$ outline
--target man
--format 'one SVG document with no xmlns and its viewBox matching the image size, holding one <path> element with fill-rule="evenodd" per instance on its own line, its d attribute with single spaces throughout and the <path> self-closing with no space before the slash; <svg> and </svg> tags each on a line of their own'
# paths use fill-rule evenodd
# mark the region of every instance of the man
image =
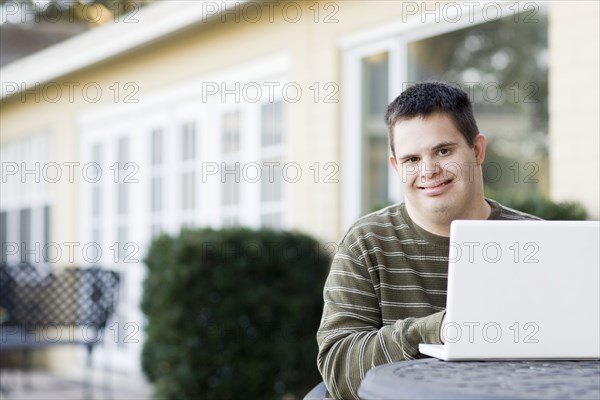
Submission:
<svg viewBox="0 0 600 400">
<path fill-rule="evenodd" d="M 455 219 L 538 219 L 533 216 L 510 209 L 484 197 L 482 170 L 487 141 L 478 131 L 468 96 L 462 89 L 440 82 L 425 82 L 409 87 L 389 105 L 385 116 L 391 147 L 390 162 L 398 174 L 405 196 L 404 202 L 388 207 L 359 219 L 340 241 L 324 290 L 324 310 L 317 337 L 319 352 L 317 363 L 329 392 L 337 398 L 357 398 L 356 391 L 367 370 L 377 365 L 422 357 L 418 351 L 418 343 L 443 343 L 443 322 L 446 298 L 450 224 Z"/>
</svg>

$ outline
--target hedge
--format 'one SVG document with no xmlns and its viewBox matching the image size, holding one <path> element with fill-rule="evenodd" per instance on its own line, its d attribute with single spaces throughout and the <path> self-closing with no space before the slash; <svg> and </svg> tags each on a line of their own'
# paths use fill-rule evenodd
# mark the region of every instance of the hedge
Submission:
<svg viewBox="0 0 600 400">
<path fill-rule="evenodd" d="M 322 311 L 322 289 L 330 264 L 330 254 L 322 250 L 314 239 L 302 234 L 280 231 L 232 228 L 221 230 L 205 229 L 181 231 L 177 237 L 162 235 L 151 244 L 146 260 L 148 274 L 144 284 L 142 308 L 147 317 L 146 339 L 142 354 L 142 370 L 154 384 L 155 397 L 159 399 L 250 399 L 300 398 L 321 379 L 316 367 L 317 347 L 315 337 Z"/>
<path fill-rule="evenodd" d="M 537 216 L 545 220 L 583 220 L 587 219 L 588 215 L 586 210 L 581 203 L 574 201 L 568 201 L 556 202 L 546 198 L 541 195 L 525 196 L 514 193 L 496 193 L 489 190 L 485 193 L 490 197 L 500 202 L 504 205 L 511 208 Z"/>
</svg>

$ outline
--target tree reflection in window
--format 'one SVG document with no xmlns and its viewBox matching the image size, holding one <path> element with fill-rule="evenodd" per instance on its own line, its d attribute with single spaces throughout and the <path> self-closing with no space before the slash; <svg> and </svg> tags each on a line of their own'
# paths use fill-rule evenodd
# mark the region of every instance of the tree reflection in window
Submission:
<svg viewBox="0 0 600 400">
<path fill-rule="evenodd" d="M 487 193 L 501 198 L 508 195 L 527 196 L 534 194 L 548 194 L 548 62 L 547 17 L 543 10 L 537 10 L 536 15 L 518 15 L 409 43 L 408 48 L 408 79 L 404 88 L 414 82 L 430 80 L 442 80 L 456 83 L 468 92 L 474 105 L 475 114 L 480 131 L 487 136 L 489 142 L 484 171 L 484 177 Z"/>
</svg>

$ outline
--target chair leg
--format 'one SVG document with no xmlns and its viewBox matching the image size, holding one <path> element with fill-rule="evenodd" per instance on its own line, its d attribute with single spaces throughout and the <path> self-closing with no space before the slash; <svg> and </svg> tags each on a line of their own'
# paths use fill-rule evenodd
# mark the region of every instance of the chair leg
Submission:
<svg viewBox="0 0 600 400">
<path fill-rule="evenodd" d="M 86 348 L 86 370 L 85 377 L 83 383 L 84 399 L 93 399 L 92 374 L 92 356 L 93 346 L 87 343 Z"/>
<path fill-rule="evenodd" d="M 22 384 L 24 389 L 29 390 L 33 389 L 33 385 L 31 380 L 32 366 L 32 350 L 29 348 L 23 348 L 22 351 L 22 362 L 24 375 Z"/>
</svg>

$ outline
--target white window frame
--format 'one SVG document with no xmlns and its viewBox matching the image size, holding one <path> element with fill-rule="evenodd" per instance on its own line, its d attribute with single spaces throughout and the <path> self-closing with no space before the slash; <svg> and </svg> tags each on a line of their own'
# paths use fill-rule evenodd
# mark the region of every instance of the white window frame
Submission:
<svg viewBox="0 0 600 400">
<path fill-rule="evenodd" d="M 47 131 L 40 131 L 2 142 L 1 155 L 2 163 L 16 163 L 17 175 L 5 175 L 6 183 L 2 182 L 2 201 L 0 205 L 0 210 L 6 213 L 6 244 L 16 244 L 18 248 L 17 254 L 7 254 L 7 264 L 17 264 L 21 262 L 20 223 L 20 211 L 26 209 L 30 210 L 30 222 L 29 227 L 30 239 L 26 246 L 29 262 L 34 265 L 43 265 L 47 263 L 44 257 L 45 251 L 44 208 L 49 205 L 51 211 L 55 187 L 60 183 L 50 183 L 50 179 L 62 180 L 67 179 L 63 166 L 58 164 L 58 173 L 63 174 L 55 178 L 53 174 L 57 171 L 54 167 L 50 168 L 50 162 L 54 162 L 51 143 L 51 133 Z M 37 172 L 25 174 L 24 169 Z M 47 239 L 51 241 L 51 230 Z M 49 254 L 53 259 L 55 254 Z M 12 247 L 6 251 L 13 251 Z"/>
</svg>

